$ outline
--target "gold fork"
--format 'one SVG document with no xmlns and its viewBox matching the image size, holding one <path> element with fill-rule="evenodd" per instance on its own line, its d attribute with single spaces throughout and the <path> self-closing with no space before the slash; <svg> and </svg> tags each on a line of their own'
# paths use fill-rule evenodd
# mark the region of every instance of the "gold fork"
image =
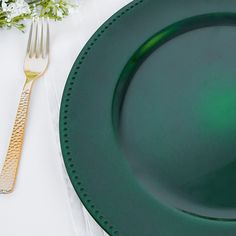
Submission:
<svg viewBox="0 0 236 236">
<path fill-rule="evenodd" d="M 32 86 L 35 80 L 42 76 L 46 70 L 48 65 L 49 59 L 49 24 L 47 19 L 37 18 L 32 21 L 28 42 L 27 51 L 24 64 L 24 71 L 26 78 L 25 85 L 24 85 L 19 104 L 13 129 L 7 153 L 5 161 L 2 170 L 0 174 L 0 193 L 9 193 L 13 191 L 15 185 L 17 173 L 23 145 L 25 127 L 27 116 Z"/>
</svg>

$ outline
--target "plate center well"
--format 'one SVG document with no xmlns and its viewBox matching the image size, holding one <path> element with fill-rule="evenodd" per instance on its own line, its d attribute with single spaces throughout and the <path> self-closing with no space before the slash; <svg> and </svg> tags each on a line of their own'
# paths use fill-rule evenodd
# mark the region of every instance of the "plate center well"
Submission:
<svg viewBox="0 0 236 236">
<path fill-rule="evenodd" d="M 116 94 L 115 100 L 120 101 L 119 118 L 117 127 L 120 141 L 125 156 L 135 176 L 145 190 L 154 196 L 157 200 L 186 212 L 203 217 L 225 219 L 236 219 L 236 81 L 236 26 L 213 26 L 194 30 L 181 35 L 164 44 L 139 63 L 138 70 L 130 75 L 130 83 L 121 86 L 123 90 Z"/>
</svg>

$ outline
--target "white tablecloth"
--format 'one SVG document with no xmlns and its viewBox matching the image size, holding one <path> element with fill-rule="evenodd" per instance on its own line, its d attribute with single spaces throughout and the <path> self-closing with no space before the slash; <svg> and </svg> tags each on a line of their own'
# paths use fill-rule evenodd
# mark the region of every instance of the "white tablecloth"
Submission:
<svg viewBox="0 0 236 236">
<path fill-rule="evenodd" d="M 72 65 L 77 56 L 87 41 L 101 24 L 120 8 L 132 0 L 80 0 L 76 12 L 62 22 L 57 23 L 51 22 L 51 62 L 48 70 L 44 77 L 36 82 L 33 89 L 22 157 L 15 191 L 9 195 L 0 195 L 0 235 L 7 236 L 50 236 L 54 235 L 61 236 L 104 236 L 105 234 L 89 215 L 75 193 L 67 177 L 60 152 L 58 129 L 58 124 L 60 103 L 64 85 Z M 0 168 L 2 165 L 7 149 L 15 114 L 24 80 L 24 74 L 22 69 L 28 36 L 28 31 L 25 35 L 16 30 L 6 31 L 0 30 L 0 126 Z"/>
</svg>

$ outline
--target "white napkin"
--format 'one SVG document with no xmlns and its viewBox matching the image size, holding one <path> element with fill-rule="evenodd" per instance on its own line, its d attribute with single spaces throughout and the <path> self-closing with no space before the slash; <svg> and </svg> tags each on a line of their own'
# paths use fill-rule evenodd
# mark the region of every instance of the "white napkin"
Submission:
<svg viewBox="0 0 236 236">
<path fill-rule="evenodd" d="M 73 188 L 67 176 L 62 159 L 60 149 L 58 129 L 60 104 L 64 86 L 71 68 L 76 58 L 83 47 L 95 31 L 111 16 L 122 7 L 132 1 L 130 0 L 118 0 L 114 1 L 108 0 L 80 0 L 78 4 L 79 6 L 75 13 L 61 23 L 53 23 L 51 26 L 52 41 L 51 56 L 51 61 L 45 82 L 48 90 L 48 99 L 52 115 L 52 119 L 55 131 L 55 135 L 58 145 L 58 160 L 60 160 L 67 187 L 68 198 L 70 203 L 74 226 L 75 228 L 76 236 L 103 236 L 107 234 L 98 226 L 91 216 L 90 216 L 82 205 Z M 80 226 L 84 223 L 84 227 Z"/>
<path fill-rule="evenodd" d="M 70 210 L 70 203 L 67 196 L 66 186 L 61 168 L 61 162 L 59 162 L 57 144 L 55 138 L 55 132 L 51 120 L 51 114 L 49 110 L 47 95 L 47 91 L 45 88 L 45 81 L 47 76 L 36 81 L 32 93 L 24 143 L 20 166 L 15 191 L 8 195 L 0 195 L 0 235 L 5 236 L 50 236 L 54 235 L 59 236 L 76 236 L 72 222 L 73 217 Z M 25 34 L 15 29 L 10 30 L 0 30 L 0 130 L 0 169 L 2 165 L 5 157 L 20 96 L 25 79 L 23 71 L 23 65 L 26 49 L 28 37 L 28 32 Z M 87 235 L 83 231 L 83 224 L 81 223 L 81 236 Z"/>
</svg>

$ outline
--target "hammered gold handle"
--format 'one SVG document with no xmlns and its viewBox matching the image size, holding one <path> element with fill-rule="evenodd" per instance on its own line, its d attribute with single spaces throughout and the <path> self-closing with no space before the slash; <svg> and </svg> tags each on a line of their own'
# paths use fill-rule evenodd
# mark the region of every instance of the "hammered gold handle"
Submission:
<svg viewBox="0 0 236 236">
<path fill-rule="evenodd" d="M 27 80 L 24 86 L 21 96 L 13 129 L 8 149 L 6 157 L 0 176 L 0 193 L 9 193 L 13 191 L 16 180 L 17 173 L 20 159 L 22 150 L 24 135 L 25 127 L 27 116 L 30 98 L 31 91 L 33 83 L 33 80 Z"/>
</svg>

